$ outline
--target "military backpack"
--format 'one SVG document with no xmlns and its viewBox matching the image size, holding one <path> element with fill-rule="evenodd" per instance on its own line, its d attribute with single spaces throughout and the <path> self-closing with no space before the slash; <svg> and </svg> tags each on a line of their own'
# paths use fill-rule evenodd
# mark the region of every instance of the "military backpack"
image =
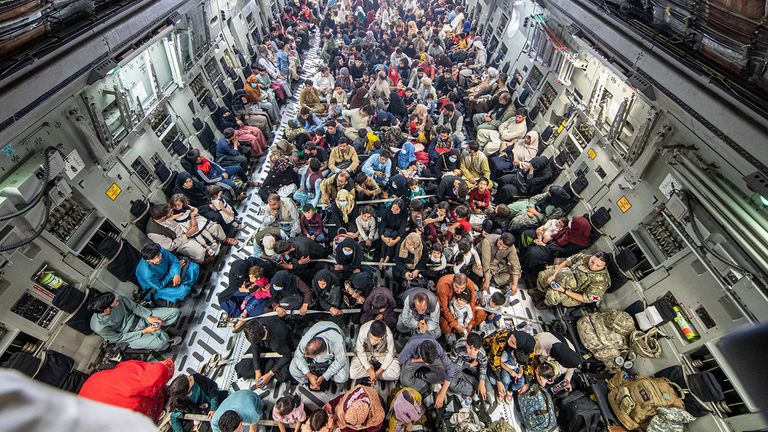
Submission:
<svg viewBox="0 0 768 432">
<path fill-rule="evenodd" d="M 612 409 L 623 426 L 630 430 L 645 429 L 650 421 L 656 414 L 659 408 L 668 407 L 684 409 L 683 399 L 684 395 L 682 389 L 677 385 L 665 378 L 655 378 L 647 376 L 639 376 L 628 378 L 622 373 L 618 373 L 607 381 L 609 391 L 608 398 Z"/>
<path fill-rule="evenodd" d="M 603 362 L 610 368 L 615 368 L 614 359 L 629 349 L 627 336 L 635 330 L 634 320 L 627 312 L 616 310 L 611 311 L 586 314 L 577 321 L 577 331 L 582 344 L 599 360 Z"/>
</svg>

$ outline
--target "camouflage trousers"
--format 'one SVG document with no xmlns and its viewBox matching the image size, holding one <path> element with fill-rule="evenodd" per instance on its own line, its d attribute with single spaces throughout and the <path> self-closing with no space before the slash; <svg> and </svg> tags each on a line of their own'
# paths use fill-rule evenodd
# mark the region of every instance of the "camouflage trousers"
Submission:
<svg viewBox="0 0 768 432">
<path fill-rule="evenodd" d="M 554 306 L 561 305 L 565 307 L 575 307 L 581 305 L 581 303 L 571 298 L 566 295 L 551 288 L 547 282 L 547 279 L 555 273 L 555 266 L 549 266 L 538 274 L 536 289 L 539 293 L 544 295 L 544 303 L 549 306 Z"/>
</svg>

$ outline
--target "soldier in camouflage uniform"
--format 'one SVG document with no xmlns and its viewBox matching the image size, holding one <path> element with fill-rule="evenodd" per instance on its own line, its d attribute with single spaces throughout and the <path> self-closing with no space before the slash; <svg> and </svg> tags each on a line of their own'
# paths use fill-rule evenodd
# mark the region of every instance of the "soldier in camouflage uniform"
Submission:
<svg viewBox="0 0 768 432">
<path fill-rule="evenodd" d="M 538 295 L 544 295 L 544 304 L 548 306 L 561 305 L 567 307 L 573 307 L 588 303 L 599 302 L 610 285 L 610 277 L 606 265 L 607 255 L 603 252 L 597 252 L 592 255 L 581 253 L 572 256 L 556 266 L 549 266 L 539 273 L 537 280 Z M 552 282 L 556 282 L 557 288 L 553 287 Z"/>
</svg>

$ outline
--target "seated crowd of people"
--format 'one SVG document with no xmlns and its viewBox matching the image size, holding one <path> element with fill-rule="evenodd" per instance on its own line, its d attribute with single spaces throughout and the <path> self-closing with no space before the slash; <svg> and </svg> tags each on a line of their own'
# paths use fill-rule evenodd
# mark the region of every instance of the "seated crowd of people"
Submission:
<svg viewBox="0 0 768 432">
<path fill-rule="evenodd" d="M 430 406 L 440 408 L 454 395 L 464 406 L 485 401 L 491 392 L 499 402 L 508 403 L 534 383 L 544 388 L 559 382 L 565 389 L 581 359 L 571 342 L 559 334 L 543 332 L 533 335 L 506 323 L 502 311 L 523 288 L 539 307 L 569 307 L 598 302 L 610 284 L 606 254 L 584 252 L 592 240 L 592 226 L 587 218 L 569 214 L 576 198 L 568 186 L 554 185 L 558 169 L 544 151 L 537 127 L 515 95 L 515 84 L 490 64 L 482 36 L 460 7 L 447 0 L 329 1 L 324 14 L 312 0 L 291 1 L 255 54 L 243 91 L 214 119 L 224 136 L 215 146 L 215 162 L 196 149 L 186 155 L 169 202 L 151 207 L 148 235 L 136 273 L 149 308 L 123 297 L 105 293 L 92 301 L 93 329 L 107 340 L 162 351 L 175 341 L 162 329 L 178 319 L 178 308 L 197 279 L 200 265 L 213 261 L 223 246 L 236 245 L 235 234 L 241 227 L 234 207 L 250 184 L 249 171 L 257 158 L 268 154 L 271 166 L 258 191 L 266 206 L 264 220 L 251 239 L 254 254 L 231 264 L 228 286 L 218 294 L 219 304 L 250 343 L 250 356 L 237 363 L 236 373 L 262 390 L 276 383 L 294 383 L 315 392 L 355 385 L 315 411 L 307 410 L 298 395 L 279 398 L 270 413 L 282 432 L 291 425 L 301 431 L 411 430 Z M 173 431 L 185 430 L 184 413 L 209 413 L 213 430 L 232 432 L 261 420 L 265 409 L 257 393 L 245 390 L 226 395 L 206 376 L 181 374 L 168 389 Z M 312 78 L 303 82 L 297 115 L 289 121 L 282 138 L 268 145 L 279 107 L 290 94 L 313 30 L 319 31 L 322 65 Z M 377 391 L 386 381 L 399 383 L 387 407 Z M 347 334 L 352 324 L 360 325 L 357 336 Z"/>
</svg>

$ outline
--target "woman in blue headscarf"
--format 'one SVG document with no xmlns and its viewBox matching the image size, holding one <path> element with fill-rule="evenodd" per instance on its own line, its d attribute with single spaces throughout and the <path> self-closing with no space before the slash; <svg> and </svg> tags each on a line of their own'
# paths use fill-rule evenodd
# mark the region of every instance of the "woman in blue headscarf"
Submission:
<svg viewBox="0 0 768 432">
<path fill-rule="evenodd" d="M 403 170 L 407 169 L 409 165 L 413 162 L 417 160 L 415 153 L 415 147 L 410 141 L 406 141 L 401 148 L 397 153 L 397 168 Z"/>
<path fill-rule="evenodd" d="M 137 266 L 136 275 L 146 299 L 152 300 L 159 307 L 172 307 L 184 300 L 199 277 L 199 265 L 185 258 L 182 262 L 170 252 L 155 243 L 147 243 L 141 250 L 143 258 Z"/>
</svg>

